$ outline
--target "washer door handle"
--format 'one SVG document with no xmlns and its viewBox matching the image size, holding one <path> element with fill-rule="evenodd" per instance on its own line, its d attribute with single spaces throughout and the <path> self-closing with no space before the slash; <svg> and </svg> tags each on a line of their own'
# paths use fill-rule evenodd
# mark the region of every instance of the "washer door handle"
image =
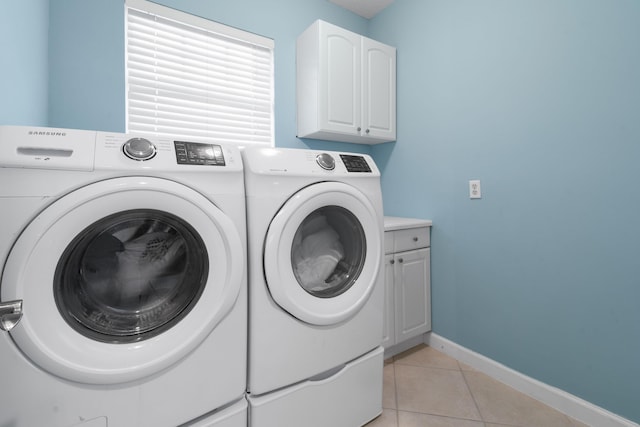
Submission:
<svg viewBox="0 0 640 427">
<path fill-rule="evenodd" d="M 23 314 L 22 309 L 23 300 L 13 300 L 15 301 L 0 302 L 0 329 L 7 332 L 14 328 L 21 319 Z"/>
</svg>

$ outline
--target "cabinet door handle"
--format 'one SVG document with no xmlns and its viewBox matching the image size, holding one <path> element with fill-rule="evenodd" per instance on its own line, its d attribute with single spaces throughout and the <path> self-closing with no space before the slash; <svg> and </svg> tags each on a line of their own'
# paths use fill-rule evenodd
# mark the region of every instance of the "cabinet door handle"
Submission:
<svg viewBox="0 0 640 427">
<path fill-rule="evenodd" d="M 361 131 L 361 127 L 358 127 L 357 130 L 359 133 Z"/>
<path fill-rule="evenodd" d="M 403 258 L 399 258 L 398 262 L 399 260 L 399 263 L 403 263 Z"/>
<path fill-rule="evenodd" d="M 368 129 L 367 128 L 365 132 L 368 134 L 370 133 L 370 130 Z"/>
<path fill-rule="evenodd" d="M 395 264 L 395 260 L 391 259 L 390 262 L 391 265 Z"/>
<path fill-rule="evenodd" d="M 418 237 L 416 236 L 417 237 L 413 237 L 413 241 L 416 242 L 418 241 Z"/>
</svg>

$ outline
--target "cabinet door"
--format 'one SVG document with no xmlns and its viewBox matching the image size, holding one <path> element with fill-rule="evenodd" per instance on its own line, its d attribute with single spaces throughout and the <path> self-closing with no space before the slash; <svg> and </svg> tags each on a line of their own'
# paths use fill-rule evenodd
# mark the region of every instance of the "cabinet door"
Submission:
<svg viewBox="0 0 640 427">
<path fill-rule="evenodd" d="M 396 316 L 395 321 L 396 343 L 407 339 L 429 331 L 431 327 L 430 292 L 430 248 L 399 253 L 395 255 L 394 271 Z"/>
<path fill-rule="evenodd" d="M 363 120 L 361 134 L 365 136 L 389 140 L 396 140 L 396 49 L 373 40 L 363 37 L 362 48 L 362 65 L 363 75 L 362 104 Z"/>
<path fill-rule="evenodd" d="M 382 346 L 387 348 L 395 344 L 395 315 L 394 292 L 394 270 L 395 260 L 393 254 L 385 255 L 385 295 L 383 319 L 383 335 Z"/>
<path fill-rule="evenodd" d="M 320 90 L 319 103 L 319 127 L 327 131 L 353 135 L 358 135 L 361 122 L 361 36 L 333 25 L 320 25 L 320 67 L 319 86 Z"/>
</svg>

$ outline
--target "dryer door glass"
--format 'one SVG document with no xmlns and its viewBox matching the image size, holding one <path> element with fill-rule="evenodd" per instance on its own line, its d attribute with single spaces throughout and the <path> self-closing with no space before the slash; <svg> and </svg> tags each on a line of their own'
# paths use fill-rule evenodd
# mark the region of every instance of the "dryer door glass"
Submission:
<svg viewBox="0 0 640 427">
<path fill-rule="evenodd" d="M 377 284 L 382 263 L 382 217 L 366 195 L 349 185 L 336 182 L 324 182 L 305 187 L 288 200 L 273 218 L 269 226 L 264 244 L 263 263 L 265 279 L 271 296 L 280 307 L 302 321 L 316 325 L 333 325 L 355 315 L 365 305 Z"/>
<path fill-rule="evenodd" d="M 187 315 L 202 294 L 208 275 L 208 254 L 204 243 L 198 234 L 189 224 L 172 214 L 155 210 L 141 209 L 116 213 L 98 221 L 85 229 L 73 239 L 64 252 L 57 265 L 54 282 L 55 299 L 58 309 L 68 324 L 81 334 L 95 340 L 111 343 L 124 343 L 143 340 L 154 336 L 170 328 Z"/>
<path fill-rule="evenodd" d="M 299 284 L 305 291 L 314 296 L 324 298 L 329 298 L 337 296 L 347 291 L 355 282 L 362 270 L 365 259 L 366 249 L 366 241 L 363 227 L 355 216 L 348 210 L 338 206 L 327 206 L 316 210 L 307 216 L 298 228 L 294 236 L 291 252 L 291 261 L 294 274 Z"/>
</svg>

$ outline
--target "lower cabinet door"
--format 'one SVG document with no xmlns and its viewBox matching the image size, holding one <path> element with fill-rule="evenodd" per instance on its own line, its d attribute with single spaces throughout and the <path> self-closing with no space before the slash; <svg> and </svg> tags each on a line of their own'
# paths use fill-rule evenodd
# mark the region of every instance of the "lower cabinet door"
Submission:
<svg viewBox="0 0 640 427">
<path fill-rule="evenodd" d="M 395 254 L 393 267 L 395 287 L 394 299 L 395 305 L 395 342 L 397 343 L 424 333 L 431 329 L 430 272 L 430 248 L 424 248 Z"/>
</svg>

